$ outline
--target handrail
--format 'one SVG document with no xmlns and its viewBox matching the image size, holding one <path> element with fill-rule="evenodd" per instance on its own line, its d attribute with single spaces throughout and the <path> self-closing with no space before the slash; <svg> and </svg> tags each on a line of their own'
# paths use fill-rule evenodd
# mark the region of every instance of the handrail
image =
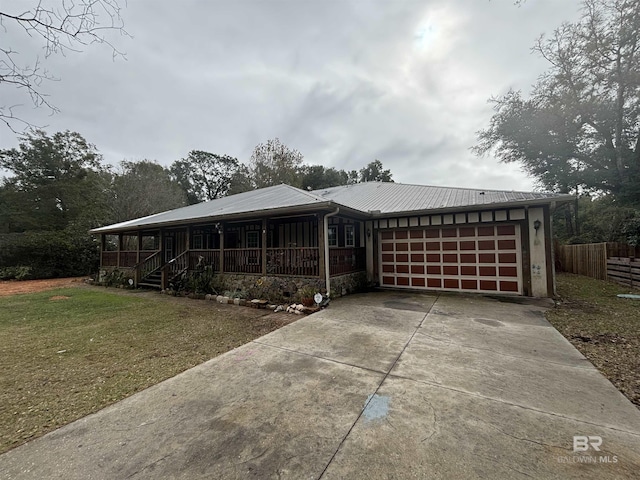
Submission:
<svg viewBox="0 0 640 480">
<path fill-rule="evenodd" d="M 143 260 L 136 264 L 134 268 L 137 272 L 141 272 L 139 278 L 142 279 L 146 277 L 156 271 L 162 267 L 162 258 L 161 251 L 156 251 L 155 253 Z"/>
<path fill-rule="evenodd" d="M 170 281 L 174 279 L 174 278 L 188 270 L 189 264 L 189 248 L 166 263 L 165 265 L 168 270 L 169 276 L 168 274 L 167 280 Z"/>
</svg>

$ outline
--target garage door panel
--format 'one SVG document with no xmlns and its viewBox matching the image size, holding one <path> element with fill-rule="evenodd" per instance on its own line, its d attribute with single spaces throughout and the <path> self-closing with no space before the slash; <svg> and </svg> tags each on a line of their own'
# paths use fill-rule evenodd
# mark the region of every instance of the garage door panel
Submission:
<svg viewBox="0 0 640 480">
<path fill-rule="evenodd" d="M 501 292 L 522 294 L 522 277 L 520 227 L 516 224 L 498 225 L 454 226 L 423 228 L 407 228 L 380 232 L 381 285 L 402 288 L 420 288 L 486 292 Z"/>
</svg>

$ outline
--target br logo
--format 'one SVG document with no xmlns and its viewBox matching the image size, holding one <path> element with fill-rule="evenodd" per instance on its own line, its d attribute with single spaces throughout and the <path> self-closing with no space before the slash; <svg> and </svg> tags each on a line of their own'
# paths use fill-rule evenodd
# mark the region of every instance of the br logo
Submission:
<svg viewBox="0 0 640 480">
<path fill-rule="evenodd" d="M 602 443 L 602 438 L 599 436 L 573 436 L 573 452 L 586 451 L 591 447 L 596 451 L 600 451 L 600 447 Z"/>
</svg>

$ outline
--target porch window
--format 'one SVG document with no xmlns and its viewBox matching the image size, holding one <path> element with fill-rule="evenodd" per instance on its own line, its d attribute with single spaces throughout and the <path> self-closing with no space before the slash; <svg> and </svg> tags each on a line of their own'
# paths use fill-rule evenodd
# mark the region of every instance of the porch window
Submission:
<svg viewBox="0 0 640 480">
<path fill-rule="evenodd" d="M 193 236 L 193 249 L 199 250 L 204 248 L 203 245 L 203 236 L 202 234 L 198 234 Z"/>
<path fill-rule="evenodd" d="M 142 235 L 141 244 L 142 242 L 142 250 L 151 251 L 155 250 L 159 250 L 159 236 L 155 235 Z"/>
<path fill-rule="evenodd" d="M 247 234 L 247 248 L 260 248 L 259 241 L 259 232 L 257 231 L 248 231 Z"/>
<path fill-rule="evenodd" d="M 105 241 L 104 250 L 107 251 L 115 251 L 119 250 L 118 245 L 119 240 L 119 236 L 117 235 L 105 235 Z"/>
<path fill-rule="evenodd" d="M 352 225 L 346 225 L 345 228 L 345 247 L 354 247 L 355 245 L 355 235 L 354 226 Z"/>
<path fill-rule="evenodd" d="M 330 247 L 334 247 L 338 245 L 337 226 L 329 226 L 328 229 L 328 244 Z"/>
</svg>

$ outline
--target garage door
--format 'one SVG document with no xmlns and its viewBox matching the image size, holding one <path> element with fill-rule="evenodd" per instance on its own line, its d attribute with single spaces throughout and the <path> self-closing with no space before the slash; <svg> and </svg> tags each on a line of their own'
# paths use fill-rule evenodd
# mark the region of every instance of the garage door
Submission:
<svg viewBox="0 0 640 480">
<path fill-rule="evenodd" d="M 457 291 L 494 292 L 522 294 L 522 278 L 520 226 L 516 224 L 500 224 L 496 225 L 397 229 L 380 232 L 380 282 L 382 286 L 401 288 L 435 289 Z"/>
</svg>

